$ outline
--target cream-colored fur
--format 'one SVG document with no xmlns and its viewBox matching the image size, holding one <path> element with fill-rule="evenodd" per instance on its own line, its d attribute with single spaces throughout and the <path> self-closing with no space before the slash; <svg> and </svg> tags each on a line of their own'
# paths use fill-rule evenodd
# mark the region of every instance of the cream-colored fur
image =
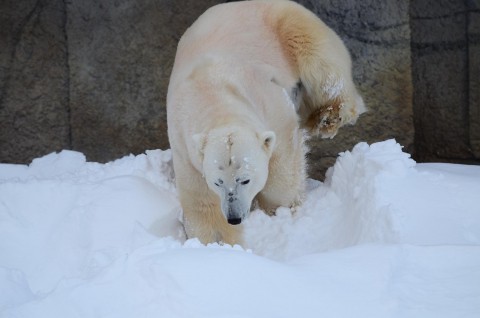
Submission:
<svg viewBox="0 0 480 318">
<path fill-rule="evenodd" d="M 242 197 L 249 198 L 254 196 L 259 205 L 268 212 L 279 206 L 294 206 L 300 203 L 304 192 L 305 164 L 304 127 L 312 134 L 320 134 L 324 137 L 333 137 L 343 124 L 353 123 L 364 109 L 363 103 L 352 82 L 350 57 L 339 37 L 313 14 L 301 6 L 289 1 L 245 1 L 218 5 L 209 9 L 189 28 L 180 41 L 170 81 L 167 100 L 168 130 L 178 191 L 183 210 L 185 229 L 188 237 L 197 237 L 204 243 L 219 241 L 231 244 L 241 242 L 241 225 L 230 225 L 227 221 L 229 211 L 225 203 L 226 187 L 218 189 L 214 181 L 220 179 L 233 183 L 239 193 L 248 188 Z M 244 155 L 246 160 L 231 165 L 228 175 L 222 162 L 230 162 Z M 248 178 L 253 181 L 244 187 L 237 183 Z M 268 167 L 268 171 L 256 170 L 249 166 Z"/>
</svg>

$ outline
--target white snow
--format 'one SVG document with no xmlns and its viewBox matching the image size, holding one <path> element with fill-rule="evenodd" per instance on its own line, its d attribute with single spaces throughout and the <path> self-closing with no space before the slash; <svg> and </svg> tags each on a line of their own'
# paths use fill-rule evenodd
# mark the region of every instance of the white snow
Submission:
<svg viewBox="0 0 480 318">
<path fill-rule="evenodd" d="M 340 154 L 335 165 L 329 170 L 325 183 L 309 180 L 309 189 L 305 203 L 292 214 L 289 209 L 279 208 L 275 217 L 268 217 L 260 211 L 254 211 L 245 223 L 247 249 L 216 244 L 204 246 L 194 239 L 186 241 L 180 220 L 181 212 L 174 185 L 170 151 L 147 151 L 145 155 L 130 156 L 105 164 L 87 162 L 82 153 L 66 151 L 36 159 L 29 165 L 0 164 L 0 317 L 315 317 L 480 317 L 480 167 L 449 164 L 416 164 L 393 139 L 370 145 L 361 142 L 352 150 Z"/>
</svg>

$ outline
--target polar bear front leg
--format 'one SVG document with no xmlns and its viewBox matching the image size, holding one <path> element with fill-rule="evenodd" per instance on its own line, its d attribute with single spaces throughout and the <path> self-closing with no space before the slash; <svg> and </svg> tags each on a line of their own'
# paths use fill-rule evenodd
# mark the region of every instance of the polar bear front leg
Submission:
<svg viewBox="0 0 480 318">
<path fill-rule="evenodd" d="M 185 192 L 182 196 L 184 195 L 188 197 L 181 201 L 183 212 L 183 220 L 186 233 L 188 238 L 198 238 L 203 244 L 214 243 L 212 242 L 224 243 L 232 245 L 241 243 L 241 233 L 242 225 L 230 225 L 222 214 L 218 203 L 213 200 L 209 200 L 208 198 L 202 197 L 197 194 L 189 193 Z"/>
<path fill-rule="evenodd" d="M 212 224 L 207 220 L 211 218 L 209 218 L 207 213 L 205 213 L 205 207 L 200 206 L 202 203 L 195 199 L 195 195 L 193 194 L 183 193 L 182 197 L 186 196 L 187 198 L 180 200 L 182 205 L 183 213 L 183 222 L 187 238 L 197 238 L 204 244 L 206 244 L 218 241 L 219 239 L 217 232 L 214 228 Z"/>
<path fill-rule="evenodd" d="M 302 194 L 300 189 L 296 189 L 288 188 L 284 185 L 277 185 L 273 184 L 266 187 L 263 191 L 258 194 L 257 200 L 260 207 L 266 214 L 270 215 L 274 215 L 277 208 L 282 207 L 295 208 L 302 204 Z"/>
<path fill-rule="evenodd" d="M 272 157 L 269 167 L 269 176 L 266 184 L 264 188 L 257 196 L 257 200 L 261 208 L 269 215 L 273 215 L 276 209 L 281 206 L 290 208 L 294 208 L 302 204 L 305 188 L 305 184 L 306 176 L 305 169 L 304 148 L 301 143 L 297 145 L 298 148 L 292 148 L 287 151 L 284 151 L 282 155 L 278 153 Z"/>
</svg>

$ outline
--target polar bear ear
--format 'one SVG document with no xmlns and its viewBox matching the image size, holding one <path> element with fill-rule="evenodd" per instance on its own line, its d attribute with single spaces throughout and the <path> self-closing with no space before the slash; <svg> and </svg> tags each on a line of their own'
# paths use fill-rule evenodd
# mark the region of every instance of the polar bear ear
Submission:
<svg viewBox="0 0 480 318">
<path fill-rule="evenodd" d="M 196 151 L 201 155 L 203 155 L 205 145 L 207 137 L 208 136 L 204 133 L 200 133 L 192 136 L 192 137 Z"/>
<path fill-rule="evenodd" d="M 272 131 L 266 131 L 261 134 L 261 139 L 264 150 L 266 151 L 268 155 L 271 155 L 275 146 L 276 136 L 274 132 Z"/>
</svg>

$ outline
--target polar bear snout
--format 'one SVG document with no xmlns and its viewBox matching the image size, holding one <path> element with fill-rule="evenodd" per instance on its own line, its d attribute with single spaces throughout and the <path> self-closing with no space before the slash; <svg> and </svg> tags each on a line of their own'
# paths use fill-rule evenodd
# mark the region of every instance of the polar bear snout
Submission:
<svg viewBox="0 0 480 318">
<path fill-rule="evenodd" d="M 249 212 L 241 202 L 241 201 L 237 199 L 235 195 L 230 196 L 230 192 L 227 199 L 227 202 L 224 206 L 224 211 L 222 211 L 226 218 L 229 224 L 233 225 L 237 225 L 241 223 L 243 219 L 247 216 L 248 212 Z"/>
<path fill-rule="evenodd" d="M 233 225 L 237 225 L 241 223 L 243 219 L 242 215 L 244 215 L 244 211 L 236 211 L 230 207 L 229 206 L 228 212 L 226 215 L 227 220 L 229 224 Z"/>
<path fill-rule="evenodd" d="M 237 218 L 233 217 L 235 218 L 228 218 L 228 223 L 232 225 L 237 225 L 241 223 L 242 221 L 242 219 L 241 218 Z"/>
</svg>

